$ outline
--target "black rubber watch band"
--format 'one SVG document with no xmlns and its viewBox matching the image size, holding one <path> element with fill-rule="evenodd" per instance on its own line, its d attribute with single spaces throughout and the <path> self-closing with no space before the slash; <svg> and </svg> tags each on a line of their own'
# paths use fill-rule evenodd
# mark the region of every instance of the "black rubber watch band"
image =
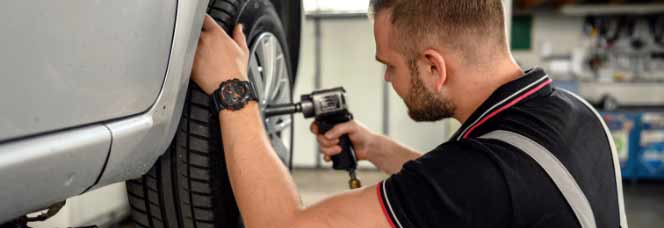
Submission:
<svg viewBox="0 0 664 228">
<path fill-rule="evenodd" d="M 220 94 L 220 89 L 217 89 L 211 94 L 210 98 L 210 110 L 211 112 L 216 114 L 220 112 L 225 109 L 225 108 L 220 100 L 221 92 Z"/>
</svg>

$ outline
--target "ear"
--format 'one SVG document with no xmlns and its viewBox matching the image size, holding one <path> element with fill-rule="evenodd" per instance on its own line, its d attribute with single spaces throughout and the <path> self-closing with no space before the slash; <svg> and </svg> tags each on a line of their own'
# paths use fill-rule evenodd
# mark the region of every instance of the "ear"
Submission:
<svg viewBox="0 0 664 228">
<path fill-rule="evenodd" d="M 434 83 L 434 88 L 436 92 L 440 92 L 447 79 L 447 72 L 445 59 L 441 53 L 437 50 L 433 49 L 426 49 L 423 54 L 424 54 L 424 59 L 428 67 L 431 67 L 427 71 L 433 78 Z"/>
</svg>

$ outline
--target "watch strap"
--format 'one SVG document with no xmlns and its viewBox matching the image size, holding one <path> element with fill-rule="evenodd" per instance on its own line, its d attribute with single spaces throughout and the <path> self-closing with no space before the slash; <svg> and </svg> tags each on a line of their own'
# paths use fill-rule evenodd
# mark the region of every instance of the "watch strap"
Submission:
<svg viewBox="0 0 664 228">
<path fill-rule="evenodd" d="M 221 91 L 219 88 L 212 93 L 210 101 L 210 111 L 213 113 L 218 113 L 225 109 L 227 109 L 226 108 L 221 100 Z"/>
<path fill-rule="evenodd" d="M 250 101 L 259 101 L 258 96 L 258 94 L 255 87 L 254 87 L 253 83 L 252 83 L 248 81 L 244 81 L 246 84 L 247 82 L 246 86 L 248 89 L 249 102 Z"/>
</svg>

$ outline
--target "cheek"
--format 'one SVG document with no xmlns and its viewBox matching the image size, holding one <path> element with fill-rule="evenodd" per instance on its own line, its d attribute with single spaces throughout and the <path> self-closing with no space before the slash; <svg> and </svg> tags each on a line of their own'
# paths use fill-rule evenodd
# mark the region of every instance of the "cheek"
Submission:
<svg viewBox="0 0 664 228">
<path fill-rule="evenodd" d="M 400 97 L 404 98 L 409 94 L 410 86 L 411 88 L 410 81 L 410 75 L 406 74 L 392 74 L 391 77 L 391 82 L 392 86 L 395 91 Z"/>
</svg>

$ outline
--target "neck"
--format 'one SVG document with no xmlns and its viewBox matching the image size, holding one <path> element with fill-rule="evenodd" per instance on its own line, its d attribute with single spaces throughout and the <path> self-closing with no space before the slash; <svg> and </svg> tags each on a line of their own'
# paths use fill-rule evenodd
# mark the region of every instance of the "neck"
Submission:
<svg viewBox="0 0 664 228">
<path fill-rule="evenodd" d="M 519 67 L 513 59 L 509 58 L 502 63 L 496 64 L 486 64 L 491 67 L 473 68 L 471 66 L 467 72 L 457 72 L 463 77 L 459 77 L 456 81 L 456 88 L 460 88 L 450 97 L 454 97 L 456 110 L 454 118 L 464 124 L 470 117 L 479 107 L 483 103 L 501 86 L 519 78 L 524 74 L 523 70 Z"/>
</svg>

